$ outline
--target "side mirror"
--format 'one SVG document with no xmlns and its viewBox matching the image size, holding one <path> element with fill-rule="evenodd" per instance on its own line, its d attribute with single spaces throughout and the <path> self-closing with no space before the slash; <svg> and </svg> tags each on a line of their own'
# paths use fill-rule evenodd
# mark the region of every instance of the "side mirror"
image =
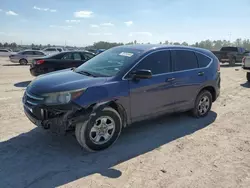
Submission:
<svg viewBox="0 0 250 188">
<path fill-rule="evenodd" d="M 131 74 L 133 79 L 148 79 L 152 78 L 152 74 L 151 70 L 140 69 L 140 70 L 133 71 Z"/>
</svg>

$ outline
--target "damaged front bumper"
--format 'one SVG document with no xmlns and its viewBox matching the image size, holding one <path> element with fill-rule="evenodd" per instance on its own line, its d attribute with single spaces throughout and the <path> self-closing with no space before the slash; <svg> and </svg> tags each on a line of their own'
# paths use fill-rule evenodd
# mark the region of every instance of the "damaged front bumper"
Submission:
<svg viewBox="0 0 250 188">
<path fill-rule="evenodd" d="M 80 121 L 87 121 L 90 116 L 92 112 L 92 108 L 90 107 L 83 108 L 72 102 L 67 104 L 62 105 L 58 105 L 48 106 L 43 103 L 44 99 L 42 97 L 38 96 L 25 92 L 24 96 L 22 100 L 25 114 L 31 122 L 37 126 L 41 126 L 45 129 L 49 129 L 53 132 L 60 134 L 64 134 L 69 130 L 71 130 L 75 128 L 75 124 L 79 122 Z"/>
</svg>

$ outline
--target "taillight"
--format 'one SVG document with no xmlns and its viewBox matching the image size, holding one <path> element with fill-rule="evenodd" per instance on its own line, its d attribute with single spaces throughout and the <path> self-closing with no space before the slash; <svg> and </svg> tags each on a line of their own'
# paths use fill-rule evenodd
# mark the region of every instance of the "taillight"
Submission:
<svg viewBox="0 0 250 188">
<path fill-rule="evenodd" d="M 37 64 L 39 65 L 44 63 L 46 61 L 42 60 L 37 60 L 36 63 Z"/>
<path fill-rule="evenodd" d="M 217 72 L 218 71 L 219 73 L 220 69 L 220 62 L 218 62 Z"/>
<path fill-rule="evenodd" d="M 242 65 L 244 68 L 245 65 L 246 57 L 243 57 L 242 61 Z"/>
</svg>

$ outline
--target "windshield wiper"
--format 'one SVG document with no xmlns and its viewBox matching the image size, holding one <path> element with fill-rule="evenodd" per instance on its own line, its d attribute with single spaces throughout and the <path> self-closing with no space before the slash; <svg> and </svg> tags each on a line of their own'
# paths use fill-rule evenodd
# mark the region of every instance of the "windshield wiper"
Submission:
<svg viewBox="0 0 250 188">
<path fill-rule="evenodd" d="M 89 76 L 93 77 L 97 77 L 97 76 L 87 71 L 78 71 L 77 73 Z"/>
</svg>

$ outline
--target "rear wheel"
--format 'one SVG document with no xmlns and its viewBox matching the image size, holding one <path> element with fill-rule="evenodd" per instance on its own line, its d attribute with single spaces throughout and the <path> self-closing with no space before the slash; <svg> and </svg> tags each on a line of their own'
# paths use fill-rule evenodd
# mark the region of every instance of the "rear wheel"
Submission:
<svg viewBox="0 0 250 188">
<path fill-rule="evenodd" d="M 25 59 L 22 59 L 19 61 L 20 65 L 27 65 L 28 63 L 29 62 Z"/>
<path fill-rule="evenodd" d="M 250 82 L 250 72 L 247 72 L 246 77 L 247 77 L 247 81 Z"/>
<path fill-rule="evenodd" d="M 195 103 L 195 105 L 192 111 L 192 115 L 197 118 L 203 117 L 207 116 L 207 115 L 211 109 L 212 105 L 212 96 L 210 92 L 206 90 L 202 91 L 201 91 L 197 97 Z"/>
<path fill-rule="evenodd" d="M 105 107 L 101 112 L 97 113 L 93 120 L 94 121 L 88 122 L 90 121 L 86 121 L 82 123 L 78 123 L 76 126 L 75 132 L 76 138 L 80 145 L 87 150 L 92 152 L 97 151 L 103 150 L 111 146 L 118 138 L 121 132 L 122 127 L 122 123 L 121 118 L 118 112 L 112 108 L 108 107 Z"/>
</svg>

